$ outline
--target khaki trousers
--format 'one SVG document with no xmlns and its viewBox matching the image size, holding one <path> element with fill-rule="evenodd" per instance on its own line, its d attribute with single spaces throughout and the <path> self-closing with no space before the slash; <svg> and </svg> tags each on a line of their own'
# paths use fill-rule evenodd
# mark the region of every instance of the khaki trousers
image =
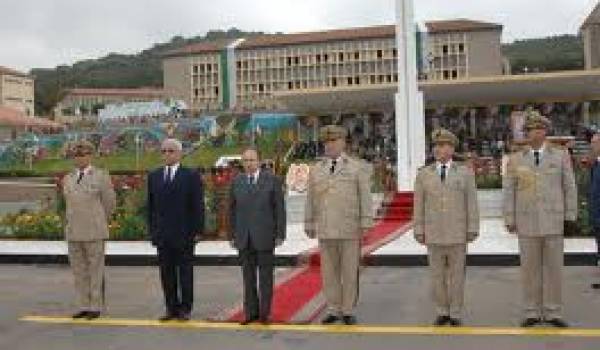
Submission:
<svg viewBox="0 0 600 350">
<path fill-rule="evenodd" d="M 352 314 L 353 310 L 357 303 L 359 291 L 359 283 L 360 241 L 357 239 L 325 239 L 319 241 L 321 257 L 321 273 L 324 292 L 329 312 L 337 314 Z"/>
<path fill-rule="evenodd" d="M 104 241 L 74 242 L 69 241 L 68 246 L 69 260 L 74 276 L 75 287 L 80 308 L 84 310 L 93 311 L 101 311 L 103 305 L 104 281 L 105 245 Z"/>
<path fill-rule="evenodd" d="M 563 236 L 558 236 L 535 237 L 519 237 L 519 241 L 521 265 L 521 272 L 524 295 L 525 317 L 539 318 L 543 317 L 547 319 L 557 318 L 561 317 L 562 301 L 562 293 L 561 289 L 562 279 L 563 255 Z"/>
<path fill-rule="evenodd" d="M 453 245 L 428 245 L 428 256 L 431 273 L 432 283 L 432 295 L 436 308 L 437 314 L 441 316 L 449 316 L 455 318 L 461 318 L 462 314 L 464 298 L 465 269 L 466 251 L 466 244 L 455 244 Z"/>
</svg>

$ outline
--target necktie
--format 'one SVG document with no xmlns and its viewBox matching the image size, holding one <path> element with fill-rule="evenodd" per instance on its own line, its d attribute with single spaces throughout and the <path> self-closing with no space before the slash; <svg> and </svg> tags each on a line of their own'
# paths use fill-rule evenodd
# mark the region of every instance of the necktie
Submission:
<svg viewBox="0 0 600 350">
<path fill-rule="evenodd" d="M 334 174 L 336 165 L 337 164 L 337 160 L 333 159 L 331 165 L 330 170 L 330 174 Z"/>
<path fill-rule="evenodd" d="M 447 167 L 444 163 L 441 167 L 440 178 L 441 176 L 441 181 L 444 182 L 446 177 L 446 169 Z"/>
<path fill-rule="evenodd" d="M 169 184 L 171 181 L 172 174 L 171 167 L 167 165 L 166 170 L 165 183 Z"/>
<path fill-rule="evenodd" d="M 535 166 L 539 166 L 540 162 L 540 152 L 538 151 L 534 151 Z"/>
<path fill-rule="evenodd" d="M 77 180 L 77 184 L 81 184 L 80 183 L 84 175 L 84 172 L 83 171 L 79 171 L 78 179 Z"/>
</svg>

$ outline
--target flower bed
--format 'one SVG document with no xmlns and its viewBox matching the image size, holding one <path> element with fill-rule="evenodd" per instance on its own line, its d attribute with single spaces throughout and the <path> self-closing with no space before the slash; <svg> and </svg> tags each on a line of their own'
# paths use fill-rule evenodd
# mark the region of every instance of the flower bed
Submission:
<svg viewBox="0 0 600 350">
<path fill-rule="evenodd" d="M 146 174 L 137 172 L 121 175 L 110 175 L 117 195 L 117 207 L 109 222 L 109 240 L 147 240 L 146 219 L 147 208 L 146 199 Z M 64 174 L 58 174 L 54 178 L 58 193 L 58 199 L 54 208 L 41 210 L 37 212 L 25 211 L 0 217 L 0 238 L 19 239 L 59 240 L 64 238 L 64 221 L 65 203 L 62 194 L 61 184 Z M 229 185 L 235 173 L 232 169 L 224 169 L 203 175 L 205 210 L 205 240 L 226 239 L 228 231 L 228 193 Z"/>
</svg>

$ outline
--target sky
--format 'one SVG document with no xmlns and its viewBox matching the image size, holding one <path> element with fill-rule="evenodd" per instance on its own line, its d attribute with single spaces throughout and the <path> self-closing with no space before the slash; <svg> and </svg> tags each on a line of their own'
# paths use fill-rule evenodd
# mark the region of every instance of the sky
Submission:
<svg viewBox="0 0 600 350">
<path fill-rule="evenodd" d="M 157 43 L 169 41 L 173 36 L 180 35 L 186 37 L 201 35 L 212 29 L 227 29 L 233 27 L 248 31 L 281 32 L 288 33 L 385 24 L 393 24 L 395 20 L 395 0 L 164 0 L 0 0 L 0 65 L 27 72 L 32 68 L 50 68 L 63 64 L 69 65 L 79 60 L 102 57 L 112 52 L 130 54 L 136 53 Z M 415 0 L 415 17 L 418 24 L 430 20 L 466 18 L 504 24 L 503 42 L 511 42 L 518 39 L 542 37 L 560 34 L 576 34 L 583 21 L 600 0 Z"/>
</svg>

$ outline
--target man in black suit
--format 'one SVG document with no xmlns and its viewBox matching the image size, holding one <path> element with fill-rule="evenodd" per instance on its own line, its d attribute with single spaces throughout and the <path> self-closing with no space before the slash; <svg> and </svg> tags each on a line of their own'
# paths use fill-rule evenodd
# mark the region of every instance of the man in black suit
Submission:
<svg viewBox="0 0 600 350">
<path fill-rule="evenodd" d="M 268 324 L 271 307 L 273 284 L 274 247 L 282 244 L 285 238 L 286 230 L 286 216 L 282 182 L 268 170 L 259 169 L 259 154 L 256 149 L 248 149 L 243 152 L 242 157 L 244 172 L 238 175 L 232 183 L 230 195 L 231 204 L 230 211 L 232 230 L 231 245 L 238 249 L 240 262 L 242 266 L 244 289 L 244 308 L 245 318 L 241 324 L 246 324 L 256 321 Z M 257 290 L 257 271 L 259 284 L 259 294 Z"/>
<path fill-rule="evenodd" d="M 165 165 L 148 174 L 148 228 L 153 246 L 157 247 L 161 281 L 166 303 L 166 314 L 159 318 L 162 322 L 175 319 L 184 320 L 190 320 L 193 301 L 193 264 L 194 250 L 196 239 L 202 234 L 204 223 L 204 203 L 202 182 L 199 174 L 192 170 L 179 165 L 182 155 L 182 145 L 177 139 L 166 139 L 161 146 L 161 152 Z"/>
</svg>

